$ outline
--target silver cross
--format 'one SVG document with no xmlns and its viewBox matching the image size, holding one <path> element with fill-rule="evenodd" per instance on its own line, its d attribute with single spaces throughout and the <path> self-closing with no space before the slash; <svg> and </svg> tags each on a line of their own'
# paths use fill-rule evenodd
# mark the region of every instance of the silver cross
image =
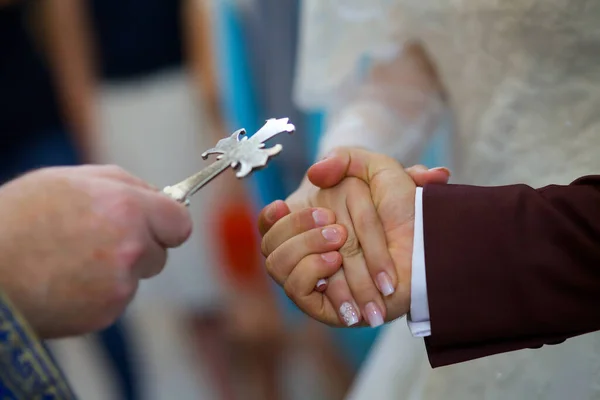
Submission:
<svg viewBox="0 0 600 400">
<path fill-rule="evenodd" d="M 218 141 L 217 145 L 201 154 L 204 160 L 211 154 L 219 154 L 217 161 L 186 179 L 174 185 L 165 187 L 163 192 L 177 201 L 188 205 L 191 196 L 226 169 L 230 167 L 239 168 L 235 175 L 239 178 L 246 177 L 252 170 L 264 167 L 268 162 L 269 158 L 280 153 L 283 147 L 279 144 L 265 150 L 264 142 L 282 132 L 294 133 L 295 129 L 294 125 L 289 123 L 287 118 L 271 119 L 266 121 L 265 125 L 250 138 L 245 136 L 246 132 L 243 128 L 235 132 L 230 136 Z"/>
</svg>

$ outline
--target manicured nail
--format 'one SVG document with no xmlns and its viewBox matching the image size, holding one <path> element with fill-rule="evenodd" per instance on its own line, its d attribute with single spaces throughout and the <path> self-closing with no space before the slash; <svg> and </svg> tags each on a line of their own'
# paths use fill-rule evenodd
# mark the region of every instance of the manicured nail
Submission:
<svg viewBox="0 0 600 400">
<path fill-rule="evenodd" d="M 316 285 L 316 287 L 319 291 L 327 285 L 327 280 L 325 279 L 319 279 Z"/>
<path fill-rule="evenodd" d="M 376 327 L 383 325 L 384 322 L 383 317 L 379 308 L 374 302 L 369 302 L 365 307 L 366 317 L 371 327 L 375 328 Z"/>
<path fill-rule="evenodd" d="M 343 320 L 345 324 L 349 327 L 354 325 L 359 322 L 359 318 L 358 313 L 356 309 L 352 304 L 348 302 L 344 302 L 340 307 L 340 313 Z"/>
<path fill-rule="evenodd" d="M 323 229 L 322 232 L 323 237 L 328 241 L 333 242 L 337 242 L 341 239 L 341 235 L 338 229 L 329 227 Z"/>
<path fill-rule="evenodd" d="M 382 272 L 377 275 L 376 279 L 377 285 L 380 291 L 384 296 L 388 296 L 394 293 L 395 290 L 393 286 L 392 281 L 389 275 L 385 272 Z"/>
<path fill-rule="evenodd" d="M 322 254 L 321 253 L 321 257 L 325 262 L 329 263 L 333 263 L 337 261 L 338 260 L 338 256 L 336 252 L 330 252 Z"/>
<path fill-rule="evenodd" d="M 316 226 L 324 226 L 328 224 L 329 220 L 328 214 L 326 211 L 319 209 L 313 211 L 312 216 Z"/>
</svg>

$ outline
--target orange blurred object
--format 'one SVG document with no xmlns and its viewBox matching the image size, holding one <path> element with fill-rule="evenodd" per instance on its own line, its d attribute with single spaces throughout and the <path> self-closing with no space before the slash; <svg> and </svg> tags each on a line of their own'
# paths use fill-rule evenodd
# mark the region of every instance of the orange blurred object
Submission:
<svg viewBox="0 0 600 400">
<path fill-rule="evenodd" d="M 262 269 L 262 257 L 260 253 L 259 240 L 255 220 L 255 216 L 251 207 L 245 202 L 234 202 L 227 204 L 222 204 L 216 221 L 217 225 L 216 230 L 219 236 L 217 239 L 220 247 L 224 263 L 224 271 L 228 277 L 239 283 L 249 283 L 250 281 L 263 280 L 265 275 Z"/>
</svg>

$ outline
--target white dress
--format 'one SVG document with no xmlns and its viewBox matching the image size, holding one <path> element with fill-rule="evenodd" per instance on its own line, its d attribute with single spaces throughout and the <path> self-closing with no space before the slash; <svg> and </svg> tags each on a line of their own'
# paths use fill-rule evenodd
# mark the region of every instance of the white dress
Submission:
<svg viewBox="0 0 600 400">
<path fill-rule="evenodd" d="M 360 66 L 363 59 L 381 60 L 398 56 L 407 40 L 420 39 L 433 59 L 449 96 L 456 124 L 453 182 L 481 185 L 498 185 L 522 182 L 537 187 L 552 183 L 567 184 L 579 176 L 600 173 L 600 0 L 305 0 L 303 4 L 303 26 L 296 93 L 297 101 L 305 107 L 340 108 L 340 104 L 349 104 L 356 113 L 367 110 L 379 120 L 345 115 L 351 122 L 336 125 L 326 136 L 324 147 L 346 144 L 360 144 L 401 157 L 404 162 L 420 150 L 428 132 L 420 123 L 394 124 L 390 113 L 384 113 L 385 105 L 357 106 L 348 101 L 352 88 L 360 87 Z M 449 400 L 488 399 L 600 399 L 600 332 L 573 338 L 559 345 L 509 353 L 434 370 L 429 367 L 422 340 L 412 338 L 403 319 L 389 325 L 378 341 L 349 398 L 353 399 L 442 399 Z M 383 137 L 391 131 L 421 130 L 420 139 L 392 139 L 373 140 L 373 132 L 382 127 Z M 437 110 L 437 106 L 427 106 L 424 110 Z"/>
</svg>

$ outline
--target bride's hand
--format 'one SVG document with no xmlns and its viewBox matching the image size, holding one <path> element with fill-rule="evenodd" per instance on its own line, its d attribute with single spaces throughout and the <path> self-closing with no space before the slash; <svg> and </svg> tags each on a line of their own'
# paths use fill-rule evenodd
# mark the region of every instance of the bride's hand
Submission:
<svg viewBox="0 0 600 400">
<path fill-rule="evenodd" d="M 334 188 L 306 192 L 306 196 L 291 195 L 284 207 L 292 212 L 281 219 L 265 234 L 262 244 L 263 253 L 267 258 L 267 270 L 274 280 L 282 286 L 288 295 L 302 310 L 319 321 L 336 326 L 352 326 L 365 319 L 371 326 L 381 325 L 386 314 L 384 302 L 380 292 L 370 276 L 365 264 L 373 264 L 384 268 L 390 287 L 395 283 L 395 273 L 392 262 L 386 247 L 384 234 L 371 200 L 368 185 L 355 178 L 345 180 Z M 265 209 L 263 215 L 270 216 L 281 205 L 277 203 Z M 314 290 L 320 279 L 329 279 L 327 286 Z M 352 270 L 353 274 L 345 274 L 340 268 L 343 259 L 345 270 Z M 351 215 L 361 215 L 363 220 L 354 220 Z M 364 244 L 365 252 L 359 245 L 359 241 Z"/>
<path fill-rule="evenodd" d="M 321 190 L 306 181 L 297 192 L 288 199 L 288 204 L 298 211 L 292 214 L 285 203 L 277 202 L 264 209 L 259 220 L 260 230 L 265 236 L 263 240 L 263 251 L 269 258 L 269 272 L 273 278 L 285 287 L 288 294 L 302 309 L 314 318 L 332 325 L 339 325 L 342 321 L 347 325 L 354 325 L 364 316 L 371 325 L 378 325 L 384 320 L 391 320 L 406 312 L 408 301 L 397 300 L 408 297 L 410 285 L 410 268 L 398 269 L 397 259 L 391 261 L 381 224 L 371 223 L 364 227 L 364 221 L 378 222 L 378 218 L 364 209 L 365 205 L 372 204 L 371 197 L 356 181 L 337 186 L 333 189 Z M 319 235 L 313 218 L 314 210 L 301 207 L 322 206 L 335 209 L 335 216 L 325 210 L 317 211 L 329 216 L 324 222 L 332 225 L 339 213 L 346 222 L 336 228 L 354 239 L 345 241 L 344 249 L 341 244 L 325 243 Z M 448 178 L 447 170 L 429 170 L 421 165 L 405 170 L 418 185 L 435 182 L 445 183 Z M 354 204 L 363 204 L 362 209 L 346 210 L 347 198 L 352 198 Z M 354 235 L 353 220 L 363 224 L 358 230 L 358 236 Z M 342 178 L 342 170 L 334 171 L 329 177 Z M 316 173 L 316 181 L 319 182 L 320 165 L 310 170 Z M 399 287 L 399 294 L 382 299 L 381 294 L 389 295 Z M 351 256 L 344 258 L 345 270 L 339 268 L 344 254 Z M 385 272 L 389 279 L 381 280 L 381 272 Z M 305 240 L 311 235 L 317 240 Z M 278 220 L 277 228 L 270 230 Z M 318 283 L 319 288 L 315 291 L 313 286 Z M 346 259 L 350 259 L 351 268 L 347 264 Z M 334 169 L 342 164 L 335 162 Z M 365 257 L 356 257 L 362 254 L 364 248 Z M 341 249 L 341 256 L 334 250 Z M 388 316 L 387 308 L 393 310 Z M 337 318 L 336 309 L 342 318 Z M 411 180 L 409 187 L 415 187 Z M 410 252 L 404 252 L 410 259 Z M 396 253 L 399 249 L 389 249 Z M 321 293 L 326 287 L 325 296 Z"/>
</svg>

